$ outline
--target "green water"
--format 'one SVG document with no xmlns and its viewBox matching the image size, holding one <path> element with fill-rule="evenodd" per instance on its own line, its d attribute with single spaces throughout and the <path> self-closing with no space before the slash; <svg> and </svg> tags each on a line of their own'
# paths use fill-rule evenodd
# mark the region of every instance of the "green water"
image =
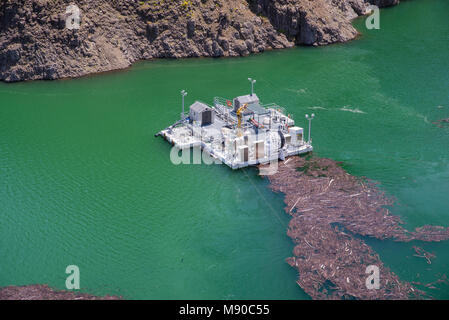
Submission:
<svg viewBox="0 0 449 320">
<path fill-rule="evenodd" d="M 312 129 L 316 154 L 344 162 L 348 172 L 379 181 L 381 187 L 399 200 L 393 212 L 401 216 L 409 229 L 424 224 L 449 225 L 449 130 L 436 127 L 430 122 L 449 117 L 449 1 L 438 0 L 404 1 L 397 7 L 381 11 L 381 30 L 365 30 L 363 19 L 354 22 L 363 35 L 358 41 L 321 48 L 297 48 L 241 58 L 142 62 L 125 71 L 63 81 L 0 84 L 0 286 L 45 283 L 61 289 L 65 287 L 65 266 L 72 264 L 80 266 L 82 289 L 93 294 L 120 294 L 126 298 L 247 299 L 308 299 L 307 295 L 295 284 L 296 272 L 284 262 L 294 248 L 286 235 L 287 218 L 283 211 L 282 196 L 268 191 L 267 182 L 257 176 L 256 170 L 232 171 L 226 167 L 201 165 L 175 166 L 169 160 L 170 145 L 152 135 L 179 117 L 181 88 L 188 90 L 187 105 L 197 99 L 211 102 L 214 96 L 232 97 L 248 92 L 247 76 L 257 78 L 256 91 L 264 103 L 276 102 L 286 107 L 304 127 L 303 114 L 314 112 L 317 116 Z M 449 242 L 420 245 L 438 256 L 431 265 L 413 256 L 412 243 L 406 244 L 368 240 L 388 266 L 404 280 L 433 281 L 449 269 Z M 449 286 L 443 286 L 432 294 L 438 298 L 449 298 Z"/>
</svg>

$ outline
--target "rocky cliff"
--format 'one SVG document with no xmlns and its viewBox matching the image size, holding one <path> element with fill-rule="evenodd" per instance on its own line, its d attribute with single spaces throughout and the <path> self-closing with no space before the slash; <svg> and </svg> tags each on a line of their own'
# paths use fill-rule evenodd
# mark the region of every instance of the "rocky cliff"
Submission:
<svg viewBox="0 0 449 320">
<path fill-rule="evenodd" d="M 358 35 L 350 23 L 352 19 L 365 13 L 365 8 L 371 3 L 381 7 L 397 4 L 399 0 L 150 0 L 146 1 L 124 0 L 0 0 L 0 79 L 8 82 L 26 80 L 74 77 L 128 67 L 136 60 L 162 58 L 240 56 L 272 49 L 279 49 L 301 44 L 308 45 L 323 45 L 351 40 Z M 80 29 L 68 29 L 65 22 L 71 14 L 65 10 L 71 4 L 76 4 L 80 10 Z"/>
</svg>

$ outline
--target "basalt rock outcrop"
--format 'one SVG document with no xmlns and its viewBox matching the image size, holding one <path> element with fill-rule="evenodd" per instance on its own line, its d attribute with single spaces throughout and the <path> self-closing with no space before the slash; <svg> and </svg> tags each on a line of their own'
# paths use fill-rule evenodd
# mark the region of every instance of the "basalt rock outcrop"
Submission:
<svg viewBox="0 0 449 320">
<path fill-rule="evenodd" d="M 145 1 L 125 0 L 0 0 L 0 79 L 7 82 L 38 79 L 54 79 L 68 77 L 76 77 L 88 74 L 126 68 L 136 60 L 162 58 L 242 56 L 267 50 L 285 48 L 300 44 L 307 45 L 323 45 L 351 40 L 357 36 L 357 32 L 351 25 L 351 19 L 366 13 L 366 7 L 372 3 L 382 7 L 397 4 L 398 0 L 206 0 L 149 0 Z M 67 28 L 66 21 L 73 16 L 65 10 L 72 3 L 80 9 L 80 29 Z"/>
</svg>

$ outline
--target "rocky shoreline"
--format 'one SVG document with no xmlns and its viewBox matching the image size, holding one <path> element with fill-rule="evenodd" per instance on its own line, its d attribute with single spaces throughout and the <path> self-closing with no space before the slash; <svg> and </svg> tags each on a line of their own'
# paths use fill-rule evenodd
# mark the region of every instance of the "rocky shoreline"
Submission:
<svg viewBox="0 0 449 320">
<path fill-rule="evenodd" d="M 29 285 L 25 286 L 11 286 L 0 288 L 0 300 L 118 300 L 122 298 L 120 297 L 107 295 L 102 297 L 81 293 L 66 291 L 59 290 L 55 290 L 46 285 Z"/>
<path fill-rule="evenodd" d="M 0 80 L 8 82 L 27 80 L 68 78 L 126 68 L 136 61 L 163 58 L 243 56 L 268 50 L 287 48 L 296 45 L 325 45 L 354 39 L 358 34 L 351 24 L 351 20 L 364 14 L 368 5 L 373 4 L 383 7 L 396 5 L 400 0 L 206 0 L 149 0 L 145 1 L 103 0 L 1 0 L 0 5 Z M 77 5 L 81 11 L 80 29 L 66 29 L 67 6 L 72 3 Z"/>
<path fill-rule="evenodd" d="M 388 239 L 404 242 L 415 240 L 424 241 L 441 241 L 449 239 L 449 228 L 427 225 L 411 231 L 405 229 L 399 217 L 391 214 L 389 208 L 395 202 L 379 190 L 375 184 L 364 179 L 351 176 L 334 161 L 329 159 L 301 157 L 292 157 L 280 164 L 277 173 L 268 177 L 271 190 L 285 194 L 285 212 L 292 216 L 287 233 L 294 243 L 293 257 L 287 259 L 288 263 L 299 272 L 298 285 L 314 299 L 414 299 L 429 298 L 428 294 L 415 286 L 420 283 L 410 283 L 402 280 L 384 265 L 377 253 L 364 242 L 363 237 L 370 237 L 382 240 Z M 366 282 L 368 275 L 366 271 L 369 266 L 379 267 L 380 285 L 378 289 L 367 289 Z M 426 259 L 429 264 L 435 256 L 414 245 L 415 257 Z M 438 282 L 448 281 L 444 275 Z M 431 284 L 424 287 L 432 288 Z"/>
</svg>

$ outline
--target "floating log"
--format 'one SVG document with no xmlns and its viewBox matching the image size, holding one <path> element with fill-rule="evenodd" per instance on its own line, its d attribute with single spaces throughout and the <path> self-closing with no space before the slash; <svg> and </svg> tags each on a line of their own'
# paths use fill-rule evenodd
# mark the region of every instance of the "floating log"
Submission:
<svg viewBox="0 0 449 320">
<path fill-rule="evenodd" d="M 277 173 L 268 177 L 271 190 L 284 193 L 285 212 L 292 216 L 287 233 L 295 244 L 293 256 L 286 261 L 299 272 L 298 285 L 314 299 L 415 299 L 429 297 L 425 292 L 404 281 L 386 267 L 372 248 L 356 235 L 407 242 L 414 240 L 429 241 L 440 241 L 449 239 L 449 228 L 427 225 L 408 232 L 403 226 L 401 219 L 393 214 L 385 207 L 394 205 L 394 199 L 388 196 L 378 188 L 376 183 L 364 178 L 358 178 L 350 175 L 331 159 L 318 158 L 292 157 L 287 165 L 280 165 Z M 371 265 L 378 266 L 380 273 L 380 289 L 368 289 L 365 282 L 368 276 L 365 269 Z M 425 256 L 429 262 L 434 256 L 419 249 L 417 254 Z"/>
</svg>

